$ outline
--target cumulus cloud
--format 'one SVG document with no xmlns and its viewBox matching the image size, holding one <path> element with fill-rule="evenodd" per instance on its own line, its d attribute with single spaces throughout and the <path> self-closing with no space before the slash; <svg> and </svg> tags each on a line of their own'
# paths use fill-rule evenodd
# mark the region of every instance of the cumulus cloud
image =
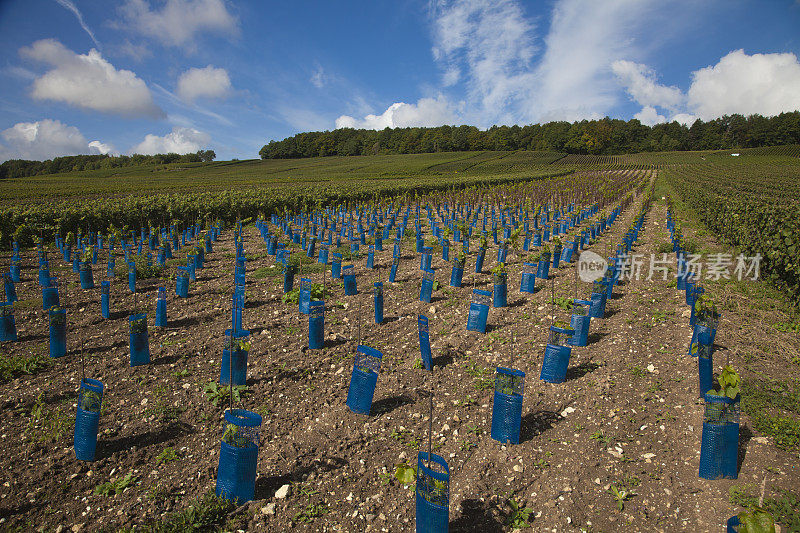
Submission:
<svg viewBox="0 0 800 533">
<path fill-rule="evenodd" d="M 655 71 L 645 65 L 625 60 L 618 60 L 613 62 L 611 66 L 612 70 L 633 100 L 646 107 L 658 106 L 664 108 L 673 110 L 678 108 L 684 103 L 685 97 L 679 88 L 665 86 L 658 83 Z"/>
<path fill-rule="evenodd" d="M 742 50 L 735 50 L 723 57 L 716 65 L 703 68 L 692 73 L 692 83 L 688 91 L 688 106 L 690 111 L 705 121 L 728 114 L 738 113 L 743 115 L 756 114 L 771 116 L 786 111 L 800 110 L 800 63 L 793 53 L 754 54 L 749 56 Z"/>
<path fill-rule="evenodd" d="M 92 149 L 96 150 L 99 154 L 108 154 L 114 152 L 113 146 L 109 144 L 103 143 L 97 140 L 87 143 L 91 150 Z"/>
<path fill-rule="evenodd" d="M 57 120 L 44 119 L 36 122 L 28 122 L 18 123 L 0 133 L 4 142 L 0 146 L 0 160 L 17 159 L 44 160 L 60 156 L 80 154 L 104 154 L 114 149 L 110 146 L 97 141 L 88 142 L 76 127 L 66 125 Z"/>
<path fill-rule="evenodd" d="M 697 117 L 708 120 L 730 113 L 771 115 L 800 108 L 800 64 L 794 54 L 746 54 L 740 50 L 724 56 L 717 64 L 693 72 L 689 91 L 661 83 L 656 72 L 640 60 L 663 45 L 660 41 L 686 31 L 687 21 L 703 13 L 709 6 L 689 0 L 672 0 L 666 3 L 653 0 L 553 0 L 549 26 L 542 35 L 520 0 L 431 0 L 432 55 L 440 69 L 443 95 L 436 100 L 446 122 L 456 120 L 482 127 L 503 124 L 565 120 L 598 119 L 615 111 L 625 93 L 642 108 L 635 116 L 644 123 L 655 124 L 669 119 L 691 124 Z M 348 115 L 339 116 L 336 126 L 379 128 L 398 125 L 424 125 L 443 122 L 440 114 L 437 121 L 420 112 L 415 105 L 398 102 L 379 114 L 358 119 Z M 448 103 L 461 100 L 453 96 L 463 89 L 465 96 L 456 113 Z M 410 124 L 399 119 L 404 114 L 420 122 Z"/>
<path fill-rule="evenodd" d="M 144 140 L 139 144 L 131 148 L 130 152 L 145 155 L 151 155 L 161 153 L 174 153 L 183 154 L 196 152 L 201 149 L 207 148 L 211 138 L 208 134 L 193 128 L 185 127 L 174 127 L 171 132 L 163 136 L 159 136 L 151 134 L 146 135 Z"/>
<path fill-rule="evenodd" d="M 559 0 L 553 7 L 549 32 L 545 38 L 545 51 L 536 71 L 536 81 L 527 101 L 526 118 L 535 121 L 558 120 L 574 120 L 599 118 L 608 113 L 618 102 L 619 87 L 611 70 L 612 62 L 623 57 L 637 57 L 641 52 L 636 38 L 647 30 L 651 22 L 662 15 L 663 4 L 650 0 L 608 0 L 600 2 L 593 0 Z"/>
<path fill-rule="evenodd" d="M 124 27 L 133 29 L 143 35 L 157 40 L 166 45 L 194 50 L 196 37 L 203 32 L 209 32 L 226 36 L 239 35 L 239 19 L 229 12 L 224 0 L 167 0 L 161 9 L 152 9 L 148 0 L 128 0 L 120 9 L 127 23 Z"/>
<path fill-rule="evenodd" d="M 422 98 L 415 104 L 411 104 L 400 102 L 392 104 L 380 115 L 368 114 L 362 119 L 358 119 L 344 114 L 335 120 L 336 128 L 351 128 L 380 130 L 385 128 L 410 127 L 414 126 L 425 127 L 432 127 L 455 123 L 456 115 L 452 107 L 446 99 L 441 95 L 436 98 Z"/>
<path fill-rule="evenodd" d="M 774 116 L 783 112 L 800 110 L 800 63 L 795 55 L 790 53 L 757 54 L 749 55 L 742 50 L 735 50 L 722 57 L 717 64 L 699 69 L 691 73 L 691 84 L 685 96 L 677 87 L 668 87 L 658 84 L 655 72 L 647 66 L 627 61 L 617 61 L 611 66 L 620 82 L 635 101 L 645 107 L 635 116 L 644 124 L 662 122 L 666 119 L 658 114 L 654 106 L 659 106 L 673 113 L 671 120 L 690 125 L 698 118 L 708 121 L 730 114 Z"/>
<path fill-rule="evenodd" d="M 209 64 L 207 67 L 200 69 L 196 68 L 192 68 L 181 74 L 178 80 L 177 91 L 178 95 L 185 100 L 190 101 L 203 97 L 208 98 L 221 98 L 227 96 L 231 90 L 231 84 L 229 76 L 227 72 L 224 68 L 216 68 Z"/>
<path fill-rule="evenodd" d="M 699 118 L 694 115 L 686 113 L 679 113 L 671 117 L 670 121 L 676 121 L 681 124 L 688 126 L 690 126 Z"/>
<path fill-rule="evenodd" d="M 645 106 L 640 112 L 634 115 L 634 118 L 639 120 L 643 124 L 648 126 L 652 126 L 656 124 L 666 122 L 666 117 L 659 114 L 655 108 L 651 106 Z"/>
<path fill-rule="evenodd" d="M 92 49 L 86 54 L 77 54 L 53 38 L 34 42 L 30 47 L 20 48 L 20 54 L 24 57 L 50 65 L 52 69 L 34 80 L 31 94 L 34 99 L 59 101 L 84 109 L 126 116 L 145 116 L 153 118 L 160 118 L 165 116 L 164 112 L 156 105 L 146 84 L 132 72 L 127 70 L 117 70 L 112 64 L 105 60 L 97 50 Z"/>
</svg>

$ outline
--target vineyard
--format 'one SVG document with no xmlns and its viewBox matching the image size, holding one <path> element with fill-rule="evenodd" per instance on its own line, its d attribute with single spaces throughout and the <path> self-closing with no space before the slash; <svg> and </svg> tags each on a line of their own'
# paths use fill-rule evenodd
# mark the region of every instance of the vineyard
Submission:
<svg viewBox="0 0 800 533">
<path fill-rule="evenodd" d="M 0 494 L 0 531 L 431 531 L 720 531 L 728 524 L 768 518 L 787 531 L 800 531 L 800 150 L 793 146 L 735 151 L 586 156 L 524 151 L 341 157 L 152 166 L 3 180 L 0 184 L 0 226 L 6 303 L 0 307 L 0 428 L 7 455 Z M 729 266 L 720 276 L 690 269 L 695 257 Z M 759 254 L 760 279 L 754 279 L 752 257 Z"/>
</svg>

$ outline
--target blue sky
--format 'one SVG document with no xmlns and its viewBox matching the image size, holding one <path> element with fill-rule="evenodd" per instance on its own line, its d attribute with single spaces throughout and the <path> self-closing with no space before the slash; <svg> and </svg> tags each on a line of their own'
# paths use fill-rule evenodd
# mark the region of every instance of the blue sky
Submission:
<svg viewBox="0 0 800 533">
<path fill-rule="evenodd" d="M 707 120 L 731 113 L 771 115 L 800 108 L 800 0 L 534 0 L 257 1 L 201 0 L 0 0 L 0 161 L 12 158 L 42 159 L 77 153 L 152 153 L 213 148 L 220 159 L 253 158 L 267 141 L 305 131 L 352 127 L 372 128 L 469 124 L 484 128 L 497 124 L 516 124 L 603 117 L 638 118 L 647 125 L 674 119 L 689 124 L 697 117 Z"/>
</svg>

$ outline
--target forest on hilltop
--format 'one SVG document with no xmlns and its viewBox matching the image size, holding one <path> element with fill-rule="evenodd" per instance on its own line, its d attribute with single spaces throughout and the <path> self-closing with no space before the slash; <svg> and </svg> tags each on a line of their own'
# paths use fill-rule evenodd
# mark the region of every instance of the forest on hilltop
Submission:
<svg viewBox="0 0 800 533">
<path fill-rule="evenodd" d="M 609 155 L 644 152 L 746 148 L 800 143 L 800 110 L 771 117 L 732 115 L 705 122 L 698 119 L 690 127 L 674 122 L 646 126 L 636 119 L 625 121 L 617 119 L 585 120 L 572 123 L 562 121 L 522 126 L 494 126 L 485 131 L 473 126 L 412 127 L 377 130 L 343 128 L 330 131 L 300 133 L 279 141 L 271 141 L 259 151 L 261 159 L 301 158 L 308 157 L 422 153 L 458 151 L 497 150 L 541 150 L 580 154 Z"/>
</svg>

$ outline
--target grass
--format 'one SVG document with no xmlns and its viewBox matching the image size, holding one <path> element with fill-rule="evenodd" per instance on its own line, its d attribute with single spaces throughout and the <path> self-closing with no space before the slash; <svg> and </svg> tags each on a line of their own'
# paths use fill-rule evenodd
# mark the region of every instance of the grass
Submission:
<svg viewBox="0 0 800 533">
<path fill-rule="evenodd" d="M 787 490 L 779 490 L 780 494 L 775 497 L 765 497 L 763 503 L 763 508 L 772 515 L 774 520 L 785 527 L 791 532 L 795 532 L 800 531 L 800 494 L 794 493 Z M 755 493 L 755 488 L 750 485 L 735 485 L 729 488 L 729 502 L 740 507 L 751 508 L 758 506 L 759 498 Z"/>
<path fill-rule="evenodd" d="M 34 374 L 50 366 L 52 361 L 42 347 L 41 351 L 31 351 L 27 354 L 17 354 L 13 353 L 0 355 L 0 383 L 5 383 L 20 375 L 27 374 Z"/>
<path fill-rule="evenodd" d="M 800 449 L 800 390 L 790 388 L 787 384 L 776 381 L 749 378 L 743 380 L 742 391 L 741 408 L 749 417 L 755 429 L 761 434 L 771 436 L 775 441 L 776 446 L 786 449 Z"/>
<path fill-rule="evenodd" d="M 168 388 L 161 386 L 154 390 L 152 403 L 146 410 L 147 414 L 155 416 L 159 421 L 166 422 L 177 420 L 186 409 L 185 407 L 173 405 L 170 401 Z"/>
<path fill-rule="evenodd" d="M 465 370 L 473 379 L 473 387 L 480 391 L 487 390 L 494 387 L 494 377 L 491 370 L 487 368 L 479 366 L 477 362 L 469 360 L 465 364 Z"/>
<path fill-rule="evenodd" d="M 30 413 L 30 418 L 25 433 L 33 442 L 41 444 L 59 442 L 62 438 L 74 424 L 74 415 L 67 412 L 67 407 L 63 404 L 54 408 L 48 407 L 42 392 L 38 397 Z"/>
<path fill-rule="evenodd" d="M 273 277 L 277 277 L 282 275 L 282 269 L 276 266 L 272 265 L 270 266 L 260 267 L 254 271 L 250 276 L 254 279 L 264 279 Z"/>
<path fill-rule="evenodd" d="M 106 482 L 97 486 L 94 491 L 95 495 L 109 496 L 113 495 L 120 494 L 127 488 L 135 484 L 138 478 L 132 474 L 134 473 L 129 473 L 113 481 Z"/>
<path fill-rule="evenodd" d="M 155 253 L 153 254 L 152 265 L 147 265 L 147 258 L 145 248 L 143 245 L 143 255 L 131 255 L 131 260 L 135 266 L 137 282 L 144 279 L 160 278 L 167 266 L 157 265 L 155 261 Z M 122 256 L 115 262 L 115 274 L 118 279 L 123 280 L 127 283 L 129 267 Z"/>
<path fill-rule="evenodd" d="M 230 501 L 216 496 L 213 492 L 209 492 L 200 498 L 191 502 L 185 510 L 168 514 L 152 524 L 136 529 L 137 532 L 158 533 L 175 533 L 213 531 L 227 518 L 228 513 L 234 509 L 235 505 Z"/>
</svg>

